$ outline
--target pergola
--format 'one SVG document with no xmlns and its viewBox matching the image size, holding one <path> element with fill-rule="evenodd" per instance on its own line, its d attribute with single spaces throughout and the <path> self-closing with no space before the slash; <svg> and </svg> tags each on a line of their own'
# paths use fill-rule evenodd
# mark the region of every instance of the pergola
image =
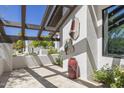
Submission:
<svg viewBox="0 0 124 93">
<path fill-rule="evenodd" d="M 57 34 L 55 33 L 59 33 L 59 30 L 60 28 L 68 17 L 69 16 L 70 16 L 73 11 L 74 11 L 77 6 L 73 5 L 48 5 L 45 11 L 44 15 L 41 19 L 42 21 L 40 25 L 34 24 L 27 24 L 26 21 L 26 14 L 27 10 L 26 12 L 27 5 L 23 5 L 19 7 L 21 7 L 21 22 L 14 22 L 3 19 L 0 19 L 0 42 L 6 42 L 11 43 L 21 39 L 22 40 L 47 40 L 58 41 L 61 39 L 59 38 L 53 37 Z M 4 27 L 9 27 L 20 28 L 21 30 L 21 36 L 17 35 L 7 35 L 5 31 Z M 39 30 L 38 31 L 38 32 L 37 36 L 33 37 L 35 36 L 30 36 L 30 37 L 25 35 L 25 29 Z M 42 37 L 42 33 L 44 30 L 50 33 L 50 38 L 48 38 Z"/>
</svg>

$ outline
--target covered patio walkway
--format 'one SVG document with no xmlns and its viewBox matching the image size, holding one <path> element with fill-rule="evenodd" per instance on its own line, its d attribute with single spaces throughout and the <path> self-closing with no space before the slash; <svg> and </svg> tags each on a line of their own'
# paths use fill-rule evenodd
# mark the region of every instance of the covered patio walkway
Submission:
<svg viewBox="0 0 124 93">
<path fill-rule="evenodd" d="M 81 80 L 77 79 L 78 80 L 72 80 L 68 79 L 67 74 L 67 72 L 65 71 L 60 67 L 53 65 L 48 65 L 50 66 L 46 66 L 35 68 L 24 68 L 13 70 L 12 72 L 4 73 L 2 77 L 0 79 L 0 87 L 3 88 L 1 87 L 12 88 L 46 88 L 44 87 L 49 88 L 83 88 L 92 87 L 96 87 L 98 86 L 94 86 L 94 85 L 87 82 L 85 82 Z"/>
</svg>

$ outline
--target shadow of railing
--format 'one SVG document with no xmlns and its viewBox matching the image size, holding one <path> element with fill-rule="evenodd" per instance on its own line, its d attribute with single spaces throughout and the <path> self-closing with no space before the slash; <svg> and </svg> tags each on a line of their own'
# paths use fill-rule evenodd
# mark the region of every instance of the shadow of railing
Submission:
<svg viewBox="0 0 124 93">
<path fill-rule="evenodd" d="M 31 69 L 29 68 L 25 68 L 25 70 L 29 73 L 38 81 L 47 88 L 57 88 L 57 86 L 56 86 L 47 80 L 45 79 L 41 76 L 35 72 Z"/>
</svg>

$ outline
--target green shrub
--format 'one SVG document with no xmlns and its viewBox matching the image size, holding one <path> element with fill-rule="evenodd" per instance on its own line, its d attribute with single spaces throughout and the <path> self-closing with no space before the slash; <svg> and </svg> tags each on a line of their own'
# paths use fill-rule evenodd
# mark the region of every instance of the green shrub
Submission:
<svg viewBox="0 0 124 93">
<path fill-rule="evenodd" d="M 113 75 L 111 71 L 102 69 L 103 70 L 99 70 L 95 72 L 94 76 L 96 81 L 97 81 L 104 84 L 108 87 L 110 87 L 111 82 L 112 84 L 113 78 L 112 79 Z"/>
<path fill-rule="evenodd" d="M 54 42 L 52 41 L 45 41 L 37 40 L 39 41 L 35 40 L 33 41 L 32 42 L 30 45 L 36 47 L 41 47 L 41 46 L 46 49 L 50 47 L 53 47 L 54 46 Z"/>
<path fill-rule="evenodd" d="M 124 73 L 122 69 L 118 66 L 115 66 L 113 69 L 114 82 L 111 84 L 110 85 L 111 87 L 116 88 L 120 88 L 124 87 Z"/>
<path fill-rule="evenodd" d="M 102 83 L 107 87 L 119 88 L 124 87 L 124 73 L 120 67 L 118 66 L 113 67 L 112 69 L 108 68 L 106 69 L 104 66 L 102 69 L 95 71 L 94 76 L 94 80 L 98 81 L 98 82 Z"/>
<path fill-rule="evenodd" d="M 48 49 L 48 54 L 58 54 L 58 50 L 52 47 Z"/>
<path fill-rule="evenodd" d="M 56 61 L 52 63 L 55 65 L 61 66 L 62 68 L 63 64 L 63 60 L 61 56 L 60 54 L 57 59 L 56 57 Z"/>
</svg>

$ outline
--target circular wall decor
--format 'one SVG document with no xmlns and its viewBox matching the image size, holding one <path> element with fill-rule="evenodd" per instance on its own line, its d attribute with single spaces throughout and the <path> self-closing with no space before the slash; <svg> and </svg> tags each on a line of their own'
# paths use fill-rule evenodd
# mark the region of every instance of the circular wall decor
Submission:
<svg viewBox="0 0 124 93">
<path fill-rule="evenodd" d="M 71 29 L 69 34 L 70 36 L 73 40 L 77 40 L 80 34 L 80 23 L 78 18 L 74 18 L 71 24 Z"/>
</svg>

